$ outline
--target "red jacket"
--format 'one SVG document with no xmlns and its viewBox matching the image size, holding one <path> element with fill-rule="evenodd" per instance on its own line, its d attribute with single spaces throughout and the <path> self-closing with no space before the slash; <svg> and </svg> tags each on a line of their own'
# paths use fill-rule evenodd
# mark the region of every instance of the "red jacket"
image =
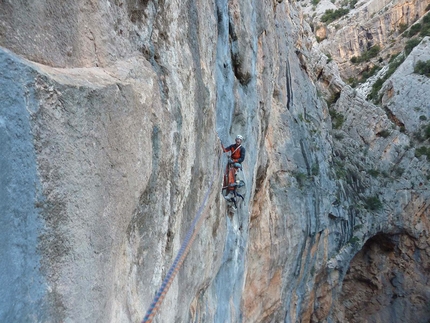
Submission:
<svg viewBox="0 0 430 323">
<path fill-rule="evenodd" d="M 233 144 L 226 148 L 223 148 L 224 152 L 231 152 L 231 157 L 234 163 L 241 163 L 244 161 L 245 155 L 245 149 L 242 145 L 238 146 L 235 144 Z"/>
</svg>

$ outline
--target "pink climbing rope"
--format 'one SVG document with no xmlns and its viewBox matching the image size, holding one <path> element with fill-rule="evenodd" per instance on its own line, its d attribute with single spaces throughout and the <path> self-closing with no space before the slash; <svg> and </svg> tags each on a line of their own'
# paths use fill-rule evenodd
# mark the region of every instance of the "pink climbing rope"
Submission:
<svg viewBox="0 0 430 323">
<path fill-rule="evenodd" d="M 156 314 L 171 285 L 173 280 L 178 272 L 183 263 L 198 232 L 203 222 L 204 217 L 201 216 L 205 207 L 205 205 L 209 197 L 213 184 L 214 179 L 213 178 L 206 193 L 203 201 L 199 208 L 190 228 L 187 233 L 187 234 L 175 259 L 161 285 L 142 322 L 143 323 L 151 323 Z"/>
</svg>

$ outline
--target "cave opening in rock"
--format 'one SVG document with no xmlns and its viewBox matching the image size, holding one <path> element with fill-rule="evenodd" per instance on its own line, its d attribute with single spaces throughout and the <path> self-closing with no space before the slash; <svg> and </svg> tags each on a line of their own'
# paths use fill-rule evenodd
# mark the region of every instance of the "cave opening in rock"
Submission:
<svg viewBox="0 0 430 323">
<path fill-rule="evenodd" d="M 352 260 L 343 282 L 342 289 L 337 302 L 337 316 L 347 322 L 419 322 L 426 323 L 430 322 L 430 251 L 429 239 L 424 236 L 414 238 L 406 233 L 394 234 L 379 233 L 368 240 Z"/>
</svg>

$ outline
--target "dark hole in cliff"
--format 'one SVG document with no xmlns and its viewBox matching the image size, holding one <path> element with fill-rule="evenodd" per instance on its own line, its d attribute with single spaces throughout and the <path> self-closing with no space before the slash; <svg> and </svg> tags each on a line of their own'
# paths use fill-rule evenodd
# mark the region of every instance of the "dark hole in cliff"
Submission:
<svg viewBox="0 0 430 323">
<path fill-rule="evenodd" d="M 405 233 L 395 234 L 387 234 L 379 233 L 368 240 L 352 260 L 342 284 L 342 290 L 334 306 L 338 318 L 343 316 L 345 322 L 355 323 L 362 322 L 428 322 L 430 317 L 430 290 L 428 283 L 430 276 L 430 253 L 428 248 L 422 248 L 428 245 L 425 237 L 415 238 Z"/>
</svg>

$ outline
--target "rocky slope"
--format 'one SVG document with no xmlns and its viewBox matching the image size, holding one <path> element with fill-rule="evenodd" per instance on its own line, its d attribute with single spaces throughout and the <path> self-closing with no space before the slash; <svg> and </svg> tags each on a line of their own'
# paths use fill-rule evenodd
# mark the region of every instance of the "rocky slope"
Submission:
<svg viewBox="0 0 430 323">
<path fill-rule="evenodd" d="M 362 73 L 370 69 L 375 65 L 385 65 L 392 55 L 398 54 L 404 47 L 409 38 L 410 31 L 422 22 L 422 18 L 429 9 L 430 1 L 426 0 L 386 0 L 334 1 L 323 0 L 319 1 L 300 1 L 307 15 L 307 19 L 313 26 L 317 38 L 320 42 L 319 47 L 324 53 L 328 54 L 338 63 L 342 77 L 346 80 L 350 78 L 360 78 Z M 351 58 L 363 57 L 375 45 L 379 49 L 377 57 L 370 57 L 359 64 L 351 64 Z M 331 14 L 326 10 L 332 10 Z"/>
<path fill-rule="evenodd" d="M 428 285 L 430 246 L 429 140 L 430 107 L 426 99 L 430 85 L 429 78 L 412 72 L 417 60 L 429 60 L 429 38 L 422 40 L 381 87 L 379 106 L 365 99 L 368 91 L 352 88 L 341 79 L 345 69 L 323 53 L 299 7 L 286 1 L 228 0 L 178 2 L 165 0 L 70 1 L 65 4 L 46 0 L 26 6 L 8 1 L 0 3 L 0 135 L 2 172 L 0 198 L 3 233 L 0 283 L 4 286 L 0 314 L 0 321 L 63 322 L 140 322 L 174 258 L 207 191 L 211 192 L 204 210 L 205 219 L 185 263 L 172 284 L 155 322 L 342 322 L 429 321 L 430 290 Z M 221 154 L 219 136 L 225 145 L 238 133 L 244 134 L 247 153 L 244 169 L 247 184 L 245 198 L 236 212 L 228 211 L 219 191 L 225 158 Z M 369 300 L 368 306 L 360 301 L 365 297 Z"/>
</svg>

